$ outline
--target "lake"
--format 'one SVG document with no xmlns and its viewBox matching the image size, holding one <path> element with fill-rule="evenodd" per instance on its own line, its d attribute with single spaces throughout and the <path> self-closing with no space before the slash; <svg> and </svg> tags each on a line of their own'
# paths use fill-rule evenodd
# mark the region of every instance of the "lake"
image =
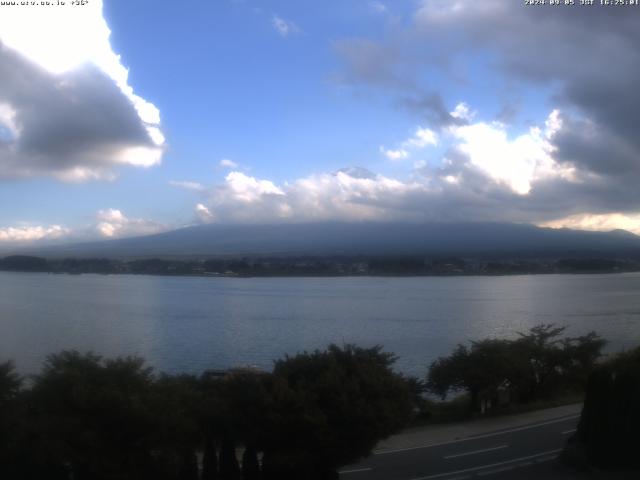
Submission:
<svg viewBox="0 0 640 480">
<path fill-rule="evenodd" d="M 430 362 L 440 355 L 447 354 L 459 342 L 490 337 L 515 337 L 517 333 L 542 322 L 568 326 L 567 334 L 574 336 L 594 330 L 610 341 L 609 352 L 640 345 L 640 273 L 600 275 L 537 275 L 489 277 L 437 277 L 241 278 L 162 277 L 123 275 L 61 275 L 0 272 L 0 360 L 13 359 L 21 373 L 36 373 L 47 354 L 65 349 L 91 350 L 104 356 L 141 355 L 160 371 L 198 373 L 205 369 L 252 365 L 269 370 L 274 359 L 306 349 L 324 348 L 330 343 L 355 343 L 361 346 L 381 345 L 400 356 L 394 368 L 405 373 L 423 376 Z"/>
</svg>

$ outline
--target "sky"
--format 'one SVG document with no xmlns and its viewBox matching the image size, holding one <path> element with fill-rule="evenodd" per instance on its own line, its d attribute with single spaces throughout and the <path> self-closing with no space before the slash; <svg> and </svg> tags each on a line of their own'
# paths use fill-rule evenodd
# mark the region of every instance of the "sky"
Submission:
<svg viewBox="0 0 640 480">
<path fill-rule="evenodd" d="M 143 235 L 201 223 L 272 223 L 326 221 L 498 221 L 595 230 L 625 229 L 640 234 L 640 85 L 640 6 L 558 5 L 525 6 L 520 0 L 298 0 L 101 0 L 37 2 L 0 3 L 0 245 L 73 241 Z"/>
</svg>

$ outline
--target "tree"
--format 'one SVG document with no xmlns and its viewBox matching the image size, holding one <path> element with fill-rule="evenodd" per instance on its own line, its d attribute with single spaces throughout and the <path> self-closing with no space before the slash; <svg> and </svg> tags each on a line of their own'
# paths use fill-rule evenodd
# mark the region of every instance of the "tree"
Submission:
<svg viewBox="0 0 640 480">
<path fill-rule="evenodd" d="M 219 381 L 219 394 L 222 401 L 222 420 L 219 424 L 222 434 L 222 445 L 220 461 L 221 472 L 221 478 L 234 480 L 240 478 L 240 470 L 235 453 L 236 444 L 244 445 L 245 449 L 243 457 L 242 477 L 251 479 L 259 469 L 257 457 L 258 446 L 262 441 L 267 429 L 266 420 L 270 406 L 270 397 L 267 389 L 271 374 L 251 369 L 237 369 L 228 373 L 224 378 Z"/>
<path fill-rule="evenodd" d="M 214 440 L 211 435 L 205 433 L 205 439 L 202 466 L 202 480 L 216 480 L 219 478 L 218 473 L 218 458 Z"/>
<path fill-rule="evenodd" d="M 520 338 L 513 342 L 513 351 L 512 362 L 519 368 L 515 369 L 518 376 L 512 379 L 513 387 L 517 394 L 520 402 L 524 403 L 541 398 L 548 398 L 561 391 L 571 388 L 583 391 L 586 387 L 586 382 L 588 374 L 594 367 L 606 342 L 594 332 L 578 337 L 570 337 L 560 338 L 565 331 L 567 327 L 557 327 L 552 324 L 542 324 L 531 328 L 527 334 L 519 333 Z"/>
<path fill-rule="evenodd" d="M 640 468 L 640 451 L 637 434 L 640 430 L 640 412 L 637 407 L 640 403 L 640 347 L 616 356 L 598 368 L 590 375 L 584 404 L 578 428 L 577 439 L 584 451 L 588 462 L 599 467 L 621 467 Z"/>
<path fill-rule="evenodd" d="M 15 371 L 13 362 L 8 361 L 0 364 L 0 478 L 13 478 L 18 476 L 21 466 L 24 461 L 21 457 L 21 450 L 18 445 L 24 440 L 18 436 L 21 428 L 22 414 L 19 397 L 22 385 L 22 379 Z"/>
<path fill-rule="evenodd" d="M 552 324 L 541 324 L 531 328 L 528 333 L 519 333 L 520 338 L 513 342 L 514 352 L 513 359 L 518 363 L 517 377 L 513 382 L 520 401 L 525 403 L 541 396 L 547 395 L 556 390 L 564 370 L 570 361 L 566 352 L 560 347 L 561 343 L 559 336 L 564 333 L 567 327 L 557 327 Z"/>
<path fill-rule="evenodd" d="M 240 480 L 241 476 L 240 467 L 236 456 L 235 443 L 230 433 L 228 433 L 223 436 L 220 453 L 220 480 Z"/>
<path fill-rule="evenodd" d="M 263 439 L 265 478 L 304 478 L 337 478 L 336 470 L 339 466 L 356 461 L 369 454 L 378 441 L 390 435 L 406 425 L 413 411 L 412 395 L 405 379 L 390 369 L 396 358 L 379 347 L 364 349 L 348 344 L 342 348 L 331 344 L 327 350 L 288 356 L 276 362 L 270 387 L 271 402 L 269 434 Z"/>
<path fill-rule="evenodd" d="M 444 398 L 450 393 L 463 390 L 469 393 L 471 412 L 482 413 L 491 400 L 496 398 L 499 390 L 506 390 L 514 401 L 522 403 L 555 395 L 566 389 L 584 389 L 587 376 L 600 356 L 605 341 L 593 332 L 577 338 L 560 338 L 566 327 L 557 327 L 551 324 L 543 324 L 532 327 L 527 333 L 519 333 L 519 338 L 512 340 L 490 339 L 472 341 L 469 347 L 459 344 L 450 355 L 438 358 L 431 364 L 427 377 L 427 390 Z"/>
<path fill-rule="evenodd" d="M 189 374 L 173 375 L 161 374 L 152 385 L 148 407 L 155 420 L 153 424 L 152 439 L 152 449 L 158 455 L 161 465 L 158 474 L 161 478 L 187 480 L 197 480 L 197 464 L 196 451 L 202 443 L 201 427 L 199 423 L 198 410 L 202 397 L 198 378 Z"/>
<path fill-rule="evenodd" d="M 242 459 L 242 480 L 259 480 L 260 476 L 260 467 L 256 447 L 253 445 L 248 445 L 245 449 Z"/>
<path fill-rule="evenodd" d="M 147 404 L 149 390 L 152 380 L 151 371 L 140 358 L 132 357 L 103 361 L 99 356 L 71 351 L 67 351 L 49 356 L 40 375 L 36 376 L 33 387 L 28 397 L 33 422 L 36 428 L 32 447 L 38 456 L 35 461 L 45 472 L 70 468 L 75 479 L 142 478 L 150 468 L 149 447 L 151 427 L 154 420 L 149 414 Z"/>
<path fill-rule="evenodd" d="M 566 375 L 575 383 L 575 387 L 582 389 L 586 388 L 589 375 L 596 365 L 602 354 L 602 350 L 608 341 L 601 338 L 594 332 L 589 332 L 588 334 L 573 338 L 564 339 L 562 343 L 566 359 L 564 367 Z"/>
<path fill-rule="evenodd" d="M 8 361 L 0 364 L 0 409 L 5 408 L 18 394 L 22 385 L 22 379 L 15 371 L 15 367 L 12 361 Z"/>
<path fill-rule="evenodd" d="M 471 343 L 470 349 L 460 343 L 449 357 L 441 357 L 432 363 L 429 370 L 427 381 L 427 390 L 444 398 L 452 391 L 466 390 L 470 395 L 470 406 L 472 412 L 482 412 L 484 408 L 483 400 L 494 397 L 499 388 L 504 385 L 513 374 L 512 365 L 509 360 L 510 354 L 510 342 L 503 340 L 494 340 L 490 339 Z"/>
</svg>

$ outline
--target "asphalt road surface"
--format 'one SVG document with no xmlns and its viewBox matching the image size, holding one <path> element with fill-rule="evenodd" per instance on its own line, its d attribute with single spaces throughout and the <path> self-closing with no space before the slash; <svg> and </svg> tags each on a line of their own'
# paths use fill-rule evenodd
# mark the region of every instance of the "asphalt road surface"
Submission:
<svg viewBox="0 0 640 480">
<path fill-rule="evenodd" d="M 557 459 L 568 438 L 575 430 L 580 416 L 573 414 L 536 423 L 446 442 L 378 452 L 360 463 L 343 468 L 339 476 L 343 480 L 459 480 L 475 478 L 523 478 L 537 471 L 542 472 L 544 465 Z"/>
</svg>

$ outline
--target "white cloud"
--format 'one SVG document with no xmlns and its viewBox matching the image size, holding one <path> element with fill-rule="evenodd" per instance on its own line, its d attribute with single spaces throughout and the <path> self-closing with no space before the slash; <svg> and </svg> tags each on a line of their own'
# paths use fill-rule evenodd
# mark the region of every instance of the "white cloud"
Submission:
<svg viewBox="0 0 640 480">
<path fill-rule="evenodd" d="M 438 137 L 435 132 L 427 128 L 418 127 L 415 132 L 414 137 L 408 139 L 405 143 L 406 146 L 410 146 L 418 148 L 423 148 L 430 145 L 433 146 L 437 145 L 438 141 Z"/>
<path fill-rule="evenodd" d="M 436 146 L 438 143 L 438 136 L 436 132 L 428 128 L 419 127 L 416 128 L 413 136 L 402 142 L 400 148 L 396 149 L 387 149 L 383 146 L 379 147 L 380 152 L 390 160 L 395 161 L 406 159 L 411 156 L 412 151 L 422 149 L 428 146 Z"/>
<path fill-rule="evenodd" d="M 555 220 L 541 223 L 540 226 L 555 228 L 566 228 L 583 230 L 602 231 L 608 231 L 618 229 L 623 229 L 634 233 L 640 235 L 640 213 L 620 213 L 588 214 L 578 214 Z"/>
<path fill-rule="evenodd" d="M 573 214 L 579 211 L 573 202 L 564 202 L 551 210 L 548 204 L 568 189 L 580 196 L 585 174 L 569 163 L 557 161 L 554 157 L 556 150 L 553 141 L 563 130 L 563 118 L 558 110 L 552 110 L 542 127 L 533 127 L 523 133 L 514 136 L 503 123 L 479 121 L 444 127 L 440 135 L 420 126 L 398 151 L 380 148 L 381 153 L 391 159 L 406 158 L 419 149 L 444 143 L 444 158 L 422 159 L 413 162 L 414 169 L 408 178 L 396 179 L 374 174 L 361 168 L 346 168 L 333 173 L 318 173 L 280 184 L 234 171 L 228 174 L 223 183 L 208 190 L 208 198 L 196 207 L 197 216 L 204 222 L 261 222 L 340 220 L 475 221 L 510 221 L 539 223 L 555 216 Z M 459 107 L 457 112 L 471 119 L 465 112 L 470 109 Z M 589 212 L 589 205 L 584 205 L 582 212 Z"/>
<path fill-rule="evenodd" d="M 469 108 L 467 104 L 463 102 L 457 104 L 453 111 L 449 113 L 453 118 L 466 121 L 472 121 L 476 114 L 476 112 L 472 112 Z"/>
<path fill-rule="evenodd" d="M 171 181 L 168 183 L 172 186 L 188 190 L 195 191 L 201 191 L 205 190 L 205 186 L 198 182 L 190 181 Z"/>
<path fill-rule="evenodd" d="M 511 127 L 500 122 L 474 121 L 470 106 L 459 104 L 451 112 L 464 121 L 457 124 L 444 124 L 438 133 L 420 126 L 395 150 L 380 147 L 380 152 L 392 160 L 408 158 L 422 148 L 437 146 L 430 158 L 412 159 L 413 170 L 404 177 L 392 178 L 370 172 L 360 167 L 343 169 L 333 173 L 318 173 L 279 183 L 235 170 L 228 173 L 221 184 L 210 187 L 194 182 L 172 182 L 172 184 L 202 192 L 194 214 L 200 222 L 261 223 L 336 220 L 353 221 L 370 220 L 434 221 L 512 221 L 597 230 L 619 228 L 639 232 L 640 215 L 619 213 L 625 209 L 613 201 L 608 208 L 603 208 L 596 202 L 583 201 L 589 194 L 589 186 L 603 181 L 574 163 L 558 158 L 558 138 L 570 129 L 571 118 L 553 109 L 545 120 L 523 132 L 514 133 Z M 116 236 L 116 231 L 107 228 L 103 233 Z"/>
<path fill-rule="evenodd" d="M 109 209 L 105 210 L 100 210 L 98 213 L 97 218 L 104 221 L 120 223 L 124 222 L 127 220 L 120 210 L 116 209 Z"/>
<path fill-rule="evenodd" d="M 414 175 L 406 180 L 394 179 L 359 168 L 346 168 L 333 173 L 318 173 L 281 184 L 235 172 L 230 173 L 222 184 L 212 187 L 206 199 L 195 206 L 196 218 L 203 223 L 261 223 L 335 221 L 498 221 L 535 223 L 543 226 L 601 230 L 620 228 L 640 233 L 640 214 L 595 214 L 587 213 L 569 216 L 549 222 L 540 219 L 572 210 L 576 205 L 563 205 L 550 212 L 547 207 L 549 191 L 532 189 L 527 195 L 513 189 L 511 183 L 497 180 L 464 156 L 450 158 L 444 165 L 428 167 L 424 162 L 417 163 Z M 561 172 L 552 170 L 550 174 L 560 187 L 572 184 Z M 535 177 L 531 182 L 547 182 L 549 177 Z"/>
<path fill-rule="evenodd" d="M 272 25 L 279 35 L 283 37 L 287 37 L 292 34 L 299 32 L 299 29 L 295 23 L 286 20 L 277 15 L 273 15 L 272 20 Z"/>
<path fill-rule="evenodd" d="M 0 178 L 48 175 L 67 181 L 114 178 L 113 168 L 119 165 L 149 167 L 160 163 L 164 150 L 165 139 L 160 129 L 160 113 L 158 108 L 135 93 L 128 81 L 128 70 L 110 46 L 110 31 L 102 13 L 103 1 L 92 0 L 80 8 L 69 5 L 43 8 L 5 7 L 0 18 L 0 76 L 4 79 L 0 86 L 0 130 L 8 131 L 0 150 Z"/>
<path fill-rule="evenodd" d="M 270 181 L 247 176 L 239 172 L 232 172 L 226 178 L 224 183 L 213 188 L 207 201 L 196 206 L 196 214 L 202 222 L 218 221 L 223 222 L 259 222 L 340 220 L 387 219 L 407 217 L 406 213 L 392 206 L 393 203 L 407 195 L 423 190 L 425 187 L 415 182 L 403 182 L 371 173 L 360 168 L 350 168 L 330 174 L 317 174 L 306 177 L 278 186 Z"/>
<path fill-rule="evenodd" d="M 63 241 L 68 242 L 93 240 L 97 238 L 116 238 L 157 233 L 168 229 L 167 226 L 152 220 L 127 217 L 120 209 L 107 209 L 98 211 L 95 218 L 95 223 L 86 225 L 71 229 L 61 225 L 54 225 L 46 226 L 23 223 L 15 226 L 0 228 L 0 243 L 15 244 L 26 244 L 36 242 Z"/>
<path fill-rule="evenodd" d="M 230 191 L 237 200 L 248 203 L 252 203 L 260 199 L 265 196 L 285 196 L 284 192 L 273 183 L 267 180 L 260 180 L 237 171 L 228 174 L 225 179 Z"/>
<path fill-rule="evenodd" d="M 529 194 L 533 181 L 555 176 L 571 179 L 572 169 L 558 165 L 552 156 L 554 149 L 553 145 L 549 142 L 562 126 L 558 111 L 554 110 L 547 118 L 544 131 L 535 127 L 513 139 L 509 139 L 506 126 L 498 122 L 489 123 L 481 122 L 448 128 L 456 143 L 456 149 L 467 156 L 471 164 L 480 169 L 495 181 L 505 184 L 515 192 L 522 195 Z"/>
<path fill-rule="evenodd" d="M 239 168 L 239 164 L 229 159 L 224 159 L 220 160 L 219 165 L 222 168 L 232 169 L 236 169 Z"/>
<path fill-rule="evenodd" d="M 409 153 L 407 150 L 401 149 L 396 150 L 386 149 L 382 146 L 379 147 L 381 153 L 390 160 L 395 161 L 405 159 L 409 157 Z"/>
<path fill-rule="evenodd" d="M 452 175 L 447 175 L 442 178 L 448 183 L 451 184 L 459 184 L 460 180 L 460 177 Z"/>
<path fill-rule="evenodd" d="M 195 211 L 198 218 L 202 223 L 210 223 L 214 221 L 214 216 L 204 204 L 200 203 L 196 205 Z"/>
<path fill-rule="evenodd" d="M 95 228 L 96 233 L 100 236 L 108 238 L 115 238 L 132 236 L 153 234 L 167 229 L 166 226 L 151 220 L 134 218 L 129 218 L 117 209 L 107 209 L 98 211 L 97 218 L 98 222 Z"/>
<path fill-rule="evenodd" d="M 58 225 L 46 226 L 24 226 L 0 228 L 0 242 L 9 243 L 25 243 L 43 240 L 53 240 L 62 238 L 69 235 L 72 231 L 62 226 Z"/>
</svg>

